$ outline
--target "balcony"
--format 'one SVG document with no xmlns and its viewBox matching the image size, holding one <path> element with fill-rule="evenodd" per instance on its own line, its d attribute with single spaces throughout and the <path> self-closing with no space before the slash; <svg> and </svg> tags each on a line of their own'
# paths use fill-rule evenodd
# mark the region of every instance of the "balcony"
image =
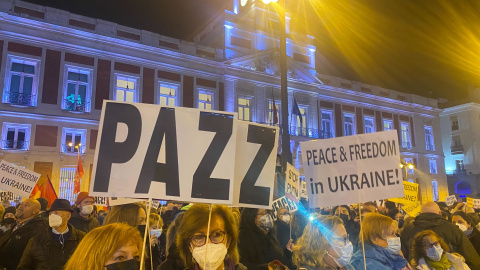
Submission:
<svg viewBox="0 0 480 270">
<path fill-rule="evenodd" d="M 78 153 L 79 148 L 80 150 L 80 154 L 84 154 L 86 149 L 85 145 L 82 145 L 78 148 L 73 147 L 75 146 L 71 146 L 63 144 L 61 146 L 61 152 L 64 153 Z"/>
<path fill-rule="evenodd" d="M 64 109 L 68 111 L 75 112 L 87 112 L 89 103 L 88 101 L 73 101 L 68 99 L 64 99 Z"/>
<path fill-rule="evenodd" d="M 464 152 L 464 150 L 463 145 L 453 145 L 455 146 L 451 146 L 451 154 L 454 155 L 459 154 L 463 154 Z"/>
<path fill-rule="evenodd" d="M 466 169 L 462 168 L 457 168 L 459 169 L 455 169 L 453 172 L 453 174 L 462 175 L 466 175 Z"/>
<path fill-rule="evenodd" d="M 6 95 L 5 100 L 6 103 L 10 103 L 11 105 L 24 106 L 34 106 L 35 95 L 24 93 L 10 92 L 6 92 L 5 95 Z"/>
<path fill-rule="evenodd" d="M 2 140 L 1 143 L 1 149 L 10 150 L 19 150 L 28 151 L 29 149 L 29 141 L 25 141 L 9 140 Z"/>
<path fill-rule="evenodd" d="M 323 133 L 317 129 L 311 128 L 299 127 L 293 126 L 289 126 L 289 134 L 293 136 L 298 136 L 312 138 L 333 138 L 331 137 L 322 137 L 321 133 Z M 256 122 L 256 123 L 279 127 L 280 131 L 281 134 L 282 132 L 282 128 L 281 123 L 273 124 L 272 123 Z M 326 133 L 327 135 L 332 136 L 334 137 L 333 133 Z"/>
<path fill-rule="evenodd" d="M 411 142 L 402 142 L 402 148 L 405 149 L 409 150 L 412 149 L 412 145 Z"/>
<path fill-rule="evenodd" d="M 333 132 L 321 130 L 319 133 L 319 137 L 317 138 L 324 139 L 335 138 L 335 133 Z"/>
<path fill-rule="evenodd" d="M 435 146 L 432 144 L 426 144 L 426 150 L 431 151 L 435 151 Z"/>
<path fill-rule="evenodd" d="M 459 126 L 457 123 L 456 125 L 454 124 L 453 123 L 451 127 L 452 131 L 459 130 Z"/>
</svg>

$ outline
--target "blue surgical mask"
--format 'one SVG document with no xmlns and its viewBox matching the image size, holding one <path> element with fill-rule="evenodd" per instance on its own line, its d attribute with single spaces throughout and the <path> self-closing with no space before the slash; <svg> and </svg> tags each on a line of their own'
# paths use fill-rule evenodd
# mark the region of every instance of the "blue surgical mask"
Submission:
<svg viewBox="0 0 480 270">
<path fill-rule="evenodd" d="M 401 242 L 400 237 L 394 237 L 390 238 L 387 238 L 387 241 L 388 245 L 386 248 L 386 249 L 395 254 L 397 254 L 400 252 L 401 248 Z"/>
<path fill-rule="evenodd" d="M 442 257 L 443 251 L 442 247 L 438 244 L 434 246 L 428 249 L 427 249 L 426 253 L 427 257 L 434 261 L 440 261 L 441 257 Z"/>
<path fill-rule="evenodd" d="M 157 238 L 161 236 L 162 232 L 162 229 L 153 229 L 151 230 L 150 231 L 150 235 L 153 236 L 155 235 Z"/>
<path fill-rule="evenodd" d="M 335 258 L 332 256 L 328 254 L 328 255 L 332 257 L 339 267 L 344 267 L 348 265 L 349 265 L 351 258 L 353 254 L 353 245 L 349 240 L 348 243 L 344 246 L 340 246 L 332 245 L 332 246 L 336 253 L 340 256 L 339 258 Z"/>
</svg>

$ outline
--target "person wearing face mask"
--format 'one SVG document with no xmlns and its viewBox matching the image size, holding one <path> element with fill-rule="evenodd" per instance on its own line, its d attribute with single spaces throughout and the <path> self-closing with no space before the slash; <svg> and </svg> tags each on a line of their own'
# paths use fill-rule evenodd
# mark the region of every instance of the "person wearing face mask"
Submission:
<svg viewBox="0 0 480 270">
<path fill-rule="evenodd" d="M 0 235 L 1 235 L 5 232 L 10 229 L 15 222 L 16 218 L 15 219 L 15 214 L 16 210 L 15 207 L 9 207 L 7 208 L 6 208 L 4 214 L 3 212 L 3 217 L 0 223 Z"/>
<path fill-rule="evenodd" d="M 290 267 L 291 263 L 291 254 L 285 254 L 285 247 L 281 247 L 276 236 L 276 229 L 270 212 L 264 209 L 245 208 L 242 212 L 240 224 L 239 242 L 238 246 L 240 257 L 240 262 L 246 266 L 249 270 L 262 269 L 268 269 L 268 263 L 277 260 Z"/>
<path fill-rule="evenodd" d="M 105 225 L 95 229 L 88 233 L 80 243 L 75 251 L 65 266 L 64 270 L 83 270 L 87 269 L 104 270 L 140 270 L 140 258 L 142 251 L 143 242 L 139 232 L 136 228 L 124 223 L 112 223 L 114 224 Z"/>
<path fill-rule="evenodd" d="M 17 269 L 21 270 L 25 269 L 40 269 L 61 270 L 64 266 L 86 234 L 76 229 L 71 225 L 67 224 L 73 211 L 68 200 L 62 199 L 56 199 L 52 204 L 48 212 L 49 216 L 49 228 L 31 239 L 30 240 L 23 254 Z"/>
<path fill-rule="evenodd" d="M 100 226 L 99 221 L 93 216 L 94 196 L 89 196 L 88 192 L 79 192 L 77 198 L 76 202 L 74 205 L 74 210 L 71 218 L 69 222 L 72 225 L 77 229 L 86 233 L 87 233 L 96 228 Z"/>
<path fill-rule="evenodd" d="M 390 210 L 387 215 L 394 220 L 396 220 L 398 224 L 398 228 L 401 229 L 403 227 L 404 223 L 404 216 L 400 211 L 399 209 L 395 208 L 394 208 Z"/>
<path fill-rule="evenodd" d="M 361 238 L 364 242 L 365 253 L 364 255 L 362 249 L 358 250 L 353 256 L 351 263 L 356 269 L 364 269 L 364 257 L 365 257 L 367 269 L 384 270 L 407 270 L 411 268 L 407 261 L 403 256 L 401 252 L 401 247 L 400 238 L 395 235 L 398 230 L 397 222 L 387 216 L 375 213 L 369 213 L 363 218 L 361 226 Z"/>
<path fill-rule="evenodd" d="M 221 270 L 225 269 L 232 270 L 244 270 L 247 268 L 238 262 L 239 258 L 237 249 L 238 231 L 231 209 L 223 205 L 213 205 L 210 213 L 209 206 L 204 204 L 194 204 L 185 213 L 178 229 L 176 239 L 176 243 L 179 254 L 188 270 Z"/>
<path fill-rule="evenodd" d="M 147 250 L 146 269 L 150 269 L 150 265 L 153 265 L 153 269 L 157 269 L 157 268 L 165 259 L 165 250 L 166 240 L 165 235 L 162 230 L 163 222 L 159 214 L 151 213 L 149 219 L 149 224 L 148 228 L 150 233 L 150 239 L 149 237 L 150 246 Z M 151 257 L 150 254 L 150 249 L 151 251 Z"/>
<path fill-rule="evenodd" d="M 355 221 L 355 213 L 346 205 L 340 205 L 342 206 L 337 206 L 333 208 L 330 214 L 333 215 L 337 216 L 342 219 L 343 223 L 344 226 L 348 234 L 350 242 L 353 244 L 355 250 L 360 247 L 358 245 L 359 240 L 360 228 L 360 224 L 356 222 Z"/>
<path fill-rule="evenodd" d="M 452 223 L 456 225 L 459 229 L 463 231 L 464 233 L 468 238 L 474 247 L 478 254 L 480 254 L 480 232 L 477 228 L 474 219 L 469 215 L 463 212 L 458 211 L 452 214 Z"/>
<path fill-rule="evenodd" d="M 296 238 L 294 233 L 292 230 L 291 239 L 290 236 L 290 228 L 291 216 L 287 208 L 283 207 L 282 207 L 277 210 L 277 218 L 274 223 L 274 225 L 276 228 L 276 235 L 279 243 L 281 247 L 286 247 L 290 241 L 290 239 L 295 242 Z M 284 251 L 287 252 L 289 251 Z"/>
<path fill-rule="evenodd" d="M 448 253 L 449 249 L 448 246 L 440 236 L 431 230 L 426 230 L 416 234 L 413 240 L 412 253 L 411 255 L 412 259 L 412 264 L 416 269 L 423 270 L 437 269 L 454 270 L 471 270 L 466 263 L 465 265 L 463 258 L 452 253 Z"/>
<path fill-rule="evenodd" d="M 323 216 L 317 215 L 306 226 L 301 237 L 297 241 L 293 248 L 293 261 L 299 270 L 342 270 L 353 269 L 350 263 L 353 251 L 353 245 L 348 239 L 347 231 L 343 225 L 343 220 L 336 216 Z"/>
</svg>

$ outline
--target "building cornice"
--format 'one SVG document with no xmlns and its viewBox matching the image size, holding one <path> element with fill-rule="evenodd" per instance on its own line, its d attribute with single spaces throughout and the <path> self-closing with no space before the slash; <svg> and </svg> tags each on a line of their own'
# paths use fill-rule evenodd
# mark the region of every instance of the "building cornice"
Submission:
<svg viewBox="0 0 480 270">
<path fill-rule="evenodd" d="M 54 115 L 48 115 L 36 113 L 30 113 L 10 111 L 0 110 L 0 118 L 7 117 L 13 117 L 25 119 L 30 119 L 50 121 L 58 122 L 73 123 L 78 123 L 83 124 L 94 125 L 98 126 L 99 125 L 99 121 L 98 120 L 94 120 L 81 118 L 77 118 Z"/>
<path fill-rule="evenodd" d="M 473 109 L 475 110 L 479 110 L 480 112 L 480 104 L 472 102 L 468 103 L 446 108 L 440 113 L 440 116 L 443 116 L 448 115 L 454 113 L 469 111 Z"/>
</svg>

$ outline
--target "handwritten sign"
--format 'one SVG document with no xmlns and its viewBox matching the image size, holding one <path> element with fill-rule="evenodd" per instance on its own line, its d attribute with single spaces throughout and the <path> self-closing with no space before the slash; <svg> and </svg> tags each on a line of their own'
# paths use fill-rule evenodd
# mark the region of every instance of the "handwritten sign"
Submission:
<svg viewBox="0 0 480 270">
<path fill-rule="evenodd" d="M 289 163 L 287 163 L 286 174 L 285 192 L 286 194 L 290 194 L 294 195 L 298 200 L 300 197 L 300 175 L 298 171 Z"/>
<path fill-rule="evenodd" d="M 445 199 L 445 202 L 447 206 L 452 206 L 456 201 L 457 203 L 457 200 L 456 195 L 449 195 L 451 196 L 447 196 Z"/>
</svg>

